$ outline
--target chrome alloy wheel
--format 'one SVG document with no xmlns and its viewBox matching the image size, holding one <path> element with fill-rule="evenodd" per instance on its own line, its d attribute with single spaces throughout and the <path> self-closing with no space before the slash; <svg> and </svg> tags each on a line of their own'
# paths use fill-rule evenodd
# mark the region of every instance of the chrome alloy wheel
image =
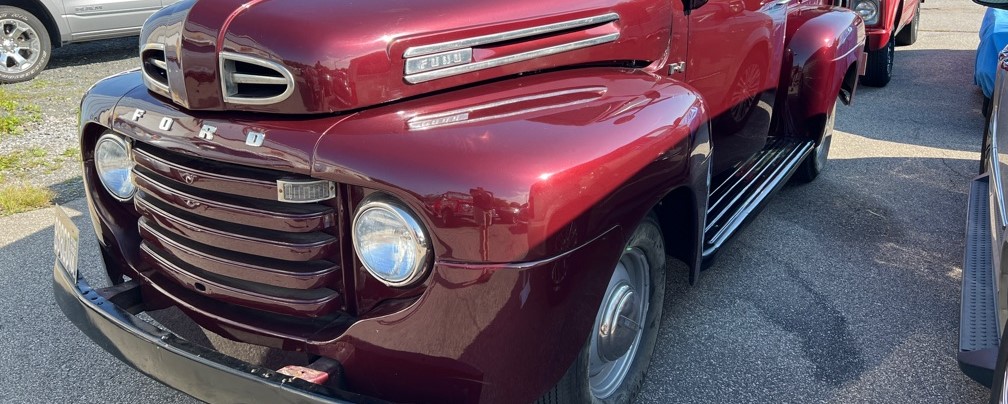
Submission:
<svg viewBox="0 0 1008 404">
<path fill-rule="evenodd" d="M 735 87 L 730 99 L 732 103 L 730 110 L 731 117 L 735 122 L 740 123 L 744 121 L 753 107 L 756 103 L 760 88 L 761 74 L 760 67 L 754 63 L 750 63 L 745 66 L 738 76 Z"/>
<path fill-rule="evenodd" d="M 38 63 L 41 53 L 41 41 L 36 31 L 23 21 L 12 19 L 2 19 L 0 23 L 0 73 L 11 74 L 22 73 L 29 70 Z"/>
<path fill-rule="evenodd" d="M 589 358 L 588 373 L 591 392 L 597 398 L 608 398 L 619 389 L 632 365 L 643 335 L 644 323 L 648 313 L 651 288 L 650 281 L 650 268 L 645 252 L 638 248 L 628 248 L 622 255 L 610 280 L 593 328 L 588 354 Z"/>
</svg>

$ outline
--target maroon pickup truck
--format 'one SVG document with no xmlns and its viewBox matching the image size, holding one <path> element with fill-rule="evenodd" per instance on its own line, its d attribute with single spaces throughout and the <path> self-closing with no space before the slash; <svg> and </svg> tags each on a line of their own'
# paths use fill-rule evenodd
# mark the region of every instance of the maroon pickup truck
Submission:
<svg viewBox="0 0 1008 404">
<path fill-rule="evenodd" d="M 862 19 L 853 11 L 812 0 L 636 0 L 323 2 L 308 0 L 187 0 L 155 13 L 142 29 L 140 68 L 98 82 L 82 99 L 80 129 L 84 177 L 90 212 L 111 286 L 95 289 L 77 270 L 77 232 L 57 208 L 54 296 L 67 317 L 95 342 L 141 372 L 197 398 L 214 402 L 628 402 L 640 387 L 658 339 L 669 260 L 682 261 L 692 283 L 720 247 L 788 180 L 812 181 L 825 167 L 838 102 L 849 103 L 864 65 L 865 34 Z M 186 340 L 137 316 L 172 307 L 204 329 L 237 342 L 302 354 L 306 361 L 276 368 L 242 361 Z"/>
</svg>

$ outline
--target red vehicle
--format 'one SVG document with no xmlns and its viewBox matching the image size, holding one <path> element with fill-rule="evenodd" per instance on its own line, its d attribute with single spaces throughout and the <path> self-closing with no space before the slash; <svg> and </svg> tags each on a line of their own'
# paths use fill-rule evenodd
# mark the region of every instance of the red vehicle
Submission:
<svg viewBox="0 0 1008 404">
<path fill-rule="evenodd" d="M 861 82 L 867 85 L 875 87 L 883 87 L 888 84 L 891 79 L 896 46 L 905 46 L 914 44 L 917 40 L 920 22 L 920 6 L 923 0 L 848 0 L 844 3 L 859 14 L 863 19 L 866 27 L 868 56 L 866 70 Z"/>
<path fill-rule="evenodd" d="M 112 287 L 95 289 L 76 271 L 76 231 L 61 219 L 56 226 L 55 297 L 68 318 L 97 343 L 139 371 L 202 400 L 282 402 L 381 401 L 432 402 L 627 402 L 639 390 L 656 343 L 665 295 L 667 258 L 685 262 L 695 283 L 703 265 L 776 189 L 793 177 L 809 182 L 825 167 L 837 103 L 851 101 L 866 46 L 862 20 L 852 11 L 812 1 L 638 0 L 473 2 L 453 0 L 364 2 L 189 0 L 168 7 L 148 20 L 141 36 L 142 68 L 99 81 L 83 98 L 80 130 L 85 183 L 91 214 Z M 307 361 L 279 369 L 243 362 L 187 341 L 135 315 L 175 307 L 198 325 L 234 341 L 304 354 Z M 471 211 L 449 207 L 449 203 L 471 203 Z"/>
</svg>

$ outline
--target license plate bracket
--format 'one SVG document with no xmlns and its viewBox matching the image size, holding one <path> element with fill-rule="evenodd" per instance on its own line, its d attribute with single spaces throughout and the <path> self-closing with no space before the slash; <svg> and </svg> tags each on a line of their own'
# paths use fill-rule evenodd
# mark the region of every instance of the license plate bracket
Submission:
<svg viewBox="0 0 1008 404">
<path fill-rule="evenodd" d="M 55 221 L 54 224 L 54 252 L 56 261 L 64 270 L 69 277 L 76 282 L 78 278 L 79 230 L 62 207 L 55 205 L 54 210 Z"/>
</svg>

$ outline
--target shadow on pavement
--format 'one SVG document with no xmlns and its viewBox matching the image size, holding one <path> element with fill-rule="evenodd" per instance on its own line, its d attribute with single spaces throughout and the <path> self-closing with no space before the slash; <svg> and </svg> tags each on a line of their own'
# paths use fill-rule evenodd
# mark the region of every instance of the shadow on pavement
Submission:
<svg viewBox="0 0 1008 404">
<path fill-rule="evenodd" d="M 138 36 L 69 44 L 53 50 L 51 59 L 46 69 L 51 69 L 100 63 L 139 57 Z"/>
<path fill-rule="evenodd" d="M 48 189 L 55 194 L 53 201 L 56 204 L 63 204 L 85 197 L 85 195 L 82 178 L 78 176 L 49 186 Z"/>
<path fill-rule="evenodd" d="M 884 88 L 874 88 L 860 85 L 856 91 L 853 105 L 848 108 L 839 108 L 836 129 L 874 139 L 961 151 L 978 151 L 984 123 L 982 112 L 983 94 L 973 81 L 972 68 L 975 62 L 975 50 L 922 50 L 896 48 L 894 74 L 892 81 Z M 949 134 L 962 133 L 965 126 L 975 137 L 962 138 Z M 969 91 L 934 92 L 940 88 L 961 88 Z"/>
<path fill-rule="evenodd" d="M 723 247 L 714 265 L 702 274 L 696 286 L 688 286 L 684 267 L 670 270 L 664 317 L 654 359 L 643 394 L 644 402 L 891 402 L 980 402 L 989 392 L 961 374 L 955 362 L 967 189 L 976 164 L 975 160 L 902 157 L 831 160 L 822 177 L 809 184 L 791 184 L 772 197 L 762 213 Z"/>
</svg>

